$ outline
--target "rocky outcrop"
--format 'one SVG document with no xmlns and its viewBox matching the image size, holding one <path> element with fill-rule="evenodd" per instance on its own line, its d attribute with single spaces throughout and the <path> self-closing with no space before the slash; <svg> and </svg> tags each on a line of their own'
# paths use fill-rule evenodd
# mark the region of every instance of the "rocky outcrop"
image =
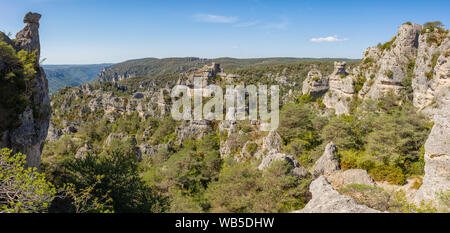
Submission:
<svg viewBox="0 0 450 233">
<path fill-rule="evenodd" d="M 334 66 L 334 70 L 328 79 L 329 85 L 329 91 L 325 94 L 323 102 L 327 108 L 331 108 L 335 109 L 337 115 L 344 114 L 348 114 L 350 111 L 349 105 L 353 96 L 354 92 L 354 85 L 353 76 L 349 75 L 346 70 L 346 62 L 335 62 Z"/>
<path fill-rule="evenodd" d="M 442 35 L 446 32 L 434 31 L 421 34 L 419 38 L 419 44 L 416 61 L 415 60 L 416 65 L 414 69 L 414 78 L 412 81 L 412 85 L 414 92 L 414 105 L 419 108 L 422 109 L 428 106 L 438 99 L 443 97 L 447 93 L 450 86 L 450 34 Z M 440 39 L 443 41 L 439 45 L 435 43 L 428 43 L 432 37 Z"/>
<path fill-rule="evenodd" d="M 48 93 L 48 83 L 44 71 L 39 65 L 40 53 L 39 30 L 39 24 L 40 14 L 30 12 L 26 14 L 23 21 L 27 24 L 24 29 L 18 32 L 14 41 L 7 39 L 6 42 L 10 44 L 18 51 L 23 50 L 30 53 L 35 52 L 36 56 L 35 66 L 33 67 L 36 72 L 33 78 L 26 81 L 30 90 L 25 93 L 16 93 L 25 95 L 23 96 L 31 102 L 23 113 L 19 114 L 18 119 L 18 127 L 12 127 L 7 131 L 2 133 L 3 137 L 0 143 L 0 147 L 8 147 L 17 152 L 21 152 L 27 155 L 27 166 L 39 167 L 41 159 L 41 154 L 43 147 L 43 141 L 46 139 L 50 116 L 50 103 Z"/>
<path fill-rule="evenodd" d="M 270 166 L 273 162 L 278 161 L 285 161 L 291 165 L 293 167 L 290 173 L 292 175 L 301 178 L 306 177 L 308 174 L 306 169 L 302 166 L 300 164 L 293 156 L 291 156 L 281 153 L 270 153 L 264 157 L 261 163 L 258 168 L 259 170 L 263 170 Z"/>
<path fill-rule="evenodd" d="M 53 124 L 50 122 L 48 130 L 48 134 L 46 140 L 47 141 L 52 142 L 56 141 L 63 135 L 63 131 L 60 129 L 55 128 L 54 124 Z"/>
<path fill-rule="evenodd" d="M 426 29 L 421 25 L 410 23 L 405 23 L 399 28 L 398 33 L 392 40 L 384 44 L 369 48 L 365 52 L 361 63 L 348 74 L 344 63 L 336 61 L 334 72 L 328 77 L 328 91 L 324 96 L 323 102 L 327 108 L 334 109 L 337 115 L 350 113 L 350 105 L 354 98 L 367 99 L 379 99 L 390 93 L 400 95 L 404 88 L 412 89 L 414 105 L 422 109 L 434 103 L 439 96 L 445 95 L 450 85 L 450 34 L 442 28 Z M 327 87 L 314 68 L 304 82 L 303 89 L 304 94 L 314 93 L 315 86 L 321 92 Z M 409 83 L 413 83 L 411 87 L 403 86 Z M 317 82 L 310 81 L 315 79 Z"/>
<path fill-rule="evenodd" d="M 170 146 L 167 144 L 154 145 L 154 146 L 146 144 L 143 144 L 139 146 L 140 154 L 141 154 L 143 159 L 153 158 L 157 155 L 159 150 L 162 149 L 170 150 Z"/>
<path fill-rule="evenodd" d="M 76 155 L 75 153 L 75 158 L 81 159 L 85 159 L 88 155 L 93 153 L 92 147 L 87 143 L 86 142 L 83 146 L 78 149 Z"/>
<path fill-rule="evenodd" d="M 322 175 L 328 175 L 340 169 L 340 165 L 338 160 L 335 155 L 337 151 L 337 149 L 336 145 L 332 142 L 327 145 L 323 154 L 316 162 L 312 169 L 312 173 L 314 177 L 318 177 Z"/>
<path fill-rule="evenodd" d="M 177 139 L 177 143 L 181 144 L 181 143 L 190 138 L 197 139 L 203 138 L 205 136 L 213 130 L 211 123 L 211 121 L 207 120 L 193 120 L 189 121 L 183 122 L 183 124 L 177 127 L 176 132 L 178 134 Z"/>
<path fill-rule="evenodd" d="M 302 88 L 302 92 L 304 95 L 308 94 L 314 97 L 319 97 L 326 93 L 329 89 L 329 85 L 328 81 L 329 77 L 323 77 L 321 72 L 318 70 L 317 66 L 313 66 L 313 67 L 309 72 L 307 75 L 306 79 L 304 80 Z"/>
<path fill-rule="evenodd" d="M 425 144 L 425 174 L 422 185 L 416 194 L 415 201 L 418 205 L 422 201 L 428 202 L 433 201 L 434 204 L 439 204 L 439 194 L 442 192 L 446 192 L 450 191 L 450 105 L 446 105 L 445 107 L 435 113 L 434 120 L 434 125 L 430 135 Z"/>
<path fill-rule="evenodd" d="M 398 31 L 398 35 L 385 45 L 371 48 L 370 56 L 366 56 L 363 61 L 367 67 L 363 65 L 360 68 L 360 76 L 364 76 L 368 80 L 361 91 L 360 96 L 364 96 L 366 98 L 377 99 L 383 97 L 386 93 L 391 92 L 399 94 L 400 90 L 404 88 L 402 84 L 403 79 L 408 76 L 408 67 L 410 63 L 414 61 L 419 44 L 419 35 L 422 29 L 422 26 L 417 24 L 403 24 Z M 369 52 L 365 53 L 369 55 Z"/>
<path fill-rule="evenodd" d="M 355 200 L 347 196 L 342 195 L 334 189 L 328 181 L 324 176 L 320 176 L 320 177 L 313 181 L 310 186 L 310 191 L 312 195 L 312 199 L 308 203 L 302 210 L 296 211 L 293 213 L 380 213 L 380 211 L 370 208 L 366 206 L 357 204 Z"/>
<path fill-rule="evenodd" d="M 375 182 L 370 176 L 367 172 L 366 170 L 358 169 L 350 169 L 344 171 L 340 170 L 336 171 L 331 174 L 327 176 L 326 176 L 328 180 L 334 188 L 338 189 L 347 185 L 352 184 L 362 184 L 370 186 L 376 186 Z"/>
</svg>

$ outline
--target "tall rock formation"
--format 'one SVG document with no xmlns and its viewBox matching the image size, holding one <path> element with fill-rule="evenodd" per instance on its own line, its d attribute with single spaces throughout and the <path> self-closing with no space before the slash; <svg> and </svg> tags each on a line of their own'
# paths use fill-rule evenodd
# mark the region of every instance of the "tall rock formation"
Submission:
<svg viewBox="0 0 450 233">
<path fill-rule="evenodd" d="M 417 108 L 428 115 L 434 122 L 434 126 L 425 146 L 425 174 L 422 185 L 415 197 L 415 203 L 434 201 L 437 205 L 439 193 L 450 191 L 450 92 L 450 32 L 436 22 L 420 25 L 406 22 L 399 28 L 398 33 L 390 42 L 366 49 L 361 63 L 347 75 L 344 63 L 336 63 L 334 72 L 329 78 L 329 91 L 325 93 L 323 103 L 329 108 L 335 109 L 337 114 L 348 114 L 350 110 L 350 104 L 353 98 L 366 99 L 379 99 L 390 93 L 397 95 L 406 95 L 406 100 L 412 101 Z"/>
<path fill-rule="evenodd" d="M 304 80 L 302 88 L 302 92 L 304 95 L 309 94 L 314 97 L 319 97 L 328 91 L 329 88 L 328 77 L 323 77 L 322 73 L 318 70 L 317 66 L 313 66 L 311 70 L 307 75 L 306 79 Z"/>
<path fill-rule="evenodd" d="M 329 80 L 329 91 L 325 95 L 323 102 L 328 108 L 333 108 L 336 110 L 336 114 L 348 114 L 350 110 L 349 107 L 352 97 L 354 93 L 354 83 L 353 76 L 349 75 L 346 70 L 346 62 L 335 62 L 334 67 L 334 72 L 330 75 Z"/>
<path fill-rule="evenodd" d="M 434 111 L 434 125 L 430 135 L 425 144 L 425 174 L 422 185 L 416 194 L 415 199 L 416 204 L 420 204 L 424 200 L 427 204 L 431 201 L 436 205 L 440 205 L 440 195 L 446 192 L 450 192 L 450 104 L 448 101 L 442 108 Z"/>
<path fill-rule="evenodd" d="M 3 41 L 12 46 L 17 51 L 23 50 L 30 53 L 35 52 L 36 58 L 33 69 L 36 71 L 33 77 L 25 81 L 26 91 L 23 93 L 15 93 L 27 101 L 27 105 L 24 111 L 16 116 L 15 125 L 6 126 L 1 133 L 0 147 L 6 147 L 11 148 L 17 152 L 21 152 L 27 155 L 27 166 L 39 167 L 41 159 L 41 154 L 43 147 L 43 142 L 47 136 L 50 116 L 51 112 L 48 91 L 48 83 L 44 71 L 39 65 L 40 53 L 39 30 L 39 21 L 42 15 L 35 13 L 28 12 L 24 18 L 25 28 L 16 34 L 16 40 L 11 40 L 3 35 Z M 5 69 L 9 69 L 12 67 L 0 66 L 0 70 Z M 11 109 L 0 109 L 0 111 L 8 111 Z M 5 108 L 2 104 L 0 108 Z"/>
</svg>

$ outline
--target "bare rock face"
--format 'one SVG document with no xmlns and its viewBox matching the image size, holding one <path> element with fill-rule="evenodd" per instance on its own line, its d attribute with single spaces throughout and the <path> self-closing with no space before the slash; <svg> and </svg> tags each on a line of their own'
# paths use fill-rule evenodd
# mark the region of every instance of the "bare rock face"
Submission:
<svg viewBox="0 0 450 233">
<path fill-rule="evenodd" d="M 40 14 L 29 12 L 24 18 L 25 28 L 16 34 L 16 40 L 12 41 L 8 39 L 5 41 L 13 46 L 17 51 L 24 50 L 30 53 L 35 51 L 36 55 L 36 63 L 34 67 L 36 73 L 32 79 L 28 81 L 27 85 L 30 89 L 29 93 L 25 93 L 26 97 L 31 101 L 31 105 L 27 107 L 23 113 L 19 115 L 19 126 L 10 130 L 9 132 L 3 132 L 3 139 L 0 143 L 0 147 L 7 147 L 11 148 L 16 152 L 20 152 L 27 155 L 27 166 L 35 167 L 39 167 L 41 159 L 41 154 L 43 147 L 43 142 L 46 138 L 49 125 L 50 113 L 50 103 L 48 93 L 48 83 L 44 71 L 39 65 L 40 53 L 39 30 L 39 24 Z"/>
<path fill-rule="evenodd" d="M 39 22 L 41 15 L 37 13 L 28 12 L 25 16 L 23 22 L 27 24 L 21 31 L 16 34 L 16 38 L 15 47 L 19 50 L 24 50 L 30 52 L 36 51 L 37 58 L 39 62 L 40 52 L 39 27 Z"/>
<path fill-rule="evenodd" d="M 340 165 L 338 159 L 336 159 L 335 153 L 337 152 L 337 148 L 333 142 L 332 142 L 327 145 L 325 150 L 323 154 L 316 162 L 313 168 L 313 169 L 312 173 L 314 177 L 318 177 L 322 175 L 328 175 L 340 169 Z"/>
<path fill-rule="evenodd" d="M 362 184 L 370 186 L 376 186 L 375 182 L 370 176 L 367 172 L 366 170 L 358 169 L 349 169 L 351 170 L 346 170 L 344 171 L 340 170 L 333 173 L 327 176 L 328 181 L 331 183 L 334 188 L 340 188 L 350 184 Z"/>
<path fill-rule="evenodd" d="M 450 87 L 450 37 L 449 33 L 440 46 L 436 44 L 428 44 L 427 41 L 430 36 L 439 36 L 439 33 L 433 32 L 420 35 L 420 43 L 414 71 L 415 78 L 412 80 L 412 84 L 414 92 L 414 105 L 419 108 L 422 109 L 430 105 L 441 95 L 448 91 Z"/>
<path fill-rule="evenodd" d="M 422 201 L 428 202 L 433 201 L 434 204 L 438 204 L 439 196 L 439 192 L 450 191 L 450 105 L 447 105 L 434 115 L 434 125 L 430 135 L 425 144 L 425 174 L 422 185 L 416 194 L 415 201 L 418 205 Z"/>
<path fill-rule="evenodd" d="M 275 161 L 280 161 L 284 160 L 286 161 L 293 166 L 293 170 L 291 170 L 291 175 L 301 178 L 306 177 L 308 173 L 307 172 L 305 168 L 301 166 L 297 160 L 292 156 L 287 155 L 282 153 L 276 153 L 272 152 L 265 156 L 258 168 L 259 170 L 263 170 L 268 167 Z"/>
<path fill-rule="evenodd" d="M 421 30 L 422 30 L 422 26 L 417 24 L 403 24 L 398 31 L 398 35 L 392 39 L 391 45 L 383 49 L 376 47 L 375 49 L 380 50 L 379 57 L 374 64 L 377 68 L 373 71 L 367 71 L 375 76 L 370 82 L 366 82 L 361 93 L 366 98 L 377 99 L 384 96 L 387 93 L 392 91 L 397 95 L 403 87 L 402 82 L 404 78 L 408 76 L 408 64 L 414 61 L 419 44 L 418 38 Z"/>
<path fill-rule="evenodd" d="M 346 70 L 346 62 L 335 62 L 334 67 L 335 65 L 334 71 L 329 78 L 329 91 L 325 95 L 323 102 L 327 107 L 335 109 L 337 115 L 348 114 L 350 111 L 349 105 L 354 93 L 354 84 L 353 77 L 348 74 Z"/>
<path fill-rule="evenodd" d="M 320 176 L 320 177 L 313 181 L 310 186 L 310 191 L 312 194 L 312 199 L 308 203 L 302 210 L 296 211 L 293 213 L 380 213 L 380 211 L 370 208 L 366 206 L 357 204 L 355 200 L 347 196 L 342 195 L 334 189 L 328 181 L 324 176 Z"/>
<path fill-rule="evenodd" d="M 75 158 L 78 158 L 85 159 L 88 154 L 93 153 L 93 151 L 91 147 L 88 143 L 85 143 L 82 147 L 78 149 L 77 153 L 75 154 Z"/>
<path fill-rule="evenodd" d="M 177 143 L 181 144 L 181 143 L 190 138 L 198 139 L 202 138 L 212 131 L 212 128 L 211 121 L 207 120 L 193 120 L 189 121 L 183 122 L 183 124 L 178 127 L 177 126 L 176 132 L 178 135 L 177 139 Z"/>
<path fill-rule="evenodd" d="M 309 72 L 306 79 L 305 79 L 303 83 L 302 92 L 304 95 L 309 94 L 314 97 L 319 97 L 321 96 L 328 91 L 329 88 L 328 77 L 323 77 L 321 73 L 317 68 L 317 66 L 314 66 Z"/>
<path fill-rule="evenodd" d="M 264 156 L 265 154 L 276 153 L 280 153 L 282 149 L 282 139 L 280 135 L 275 131 L 271 131 L 267 136 L 262 139 L 262 145 L 260 150 L 259 150 L 255 153 L 255 157 L 260 158 Z"/>
</svg>

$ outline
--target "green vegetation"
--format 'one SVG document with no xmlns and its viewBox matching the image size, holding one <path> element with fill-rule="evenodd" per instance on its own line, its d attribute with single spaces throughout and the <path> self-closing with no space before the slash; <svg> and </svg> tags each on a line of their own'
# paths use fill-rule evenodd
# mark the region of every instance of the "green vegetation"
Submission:
<svg viewBox="0 0 450 233">
<path fill-rule="evenodd" d="M 433 203 L 427 203 L 423 202 L 418 206 L 411 203 L 407 200 L 405 192 L 403 190 L 395 192 L 389 191 L 389 192 L 379 187 L 377 187 L 359 184 L 351 184 L 341 188 L 339 191 L 343 194 L 347 195 L 355 199 L 359 203 L 381 211 L 387 211 L 393 213 L 435 213 L 439 210 L 433 206 Z M 445 210 L 441 210 L 441 212 L 445 212 Z"/>
<path fill-rule="evenodd" d="M 333 140 L 339 149 L 342 169 L 361 168 L 373 173 L 377 180 L 398 184 L 404 183 L 406 177 L 423 174 L 423 156 L 422 147 L 430 131 L 431 126 L 427 118 L 422 114 L 418 114 L 412 104 L 397 105 L 398 97 L 387 96 L 378 102 L 368 101 L 361 103 L 361 107 L 351 115 L 331 117 L 329 120 L 316 116 L 309 106 L 297 104 L 286 104 L 281 111 L 280 126 L 278 130 L 283 139 L 286 152 L 295 155 L 304 166 L 311 166 L 321 154 L 325 145 Z M 381 109 L 381 112 L 376 112 L 370 109 Z M 386 175 L 385 170 L 389 170 L 392 174 Z"/>
<path fill-rule="evenodd" d="M 442 29 L 444 26 L 442 22 L 440 21 L 435 21 L 431 22 L 427 22 L 423 25 L 424 27 L 421 33 L 423 34 L 424 33 L 428 30 L 431 32 L 432 32 L 436 29 L 438 29 L 440 32 L 444 29 Z"/>
<path fill-rule="evenodd" d="M 46 212 L 56 193 L 55 187 L 47 181 L 44 175 L 37 172 L 36 168 L 25 168 L 26 156 L 22 154 L 12 154 L 12 151 L 8 149 L 0 149 L 0 213 L 33 213 Z"/>
<path fill-rule="evenodd" d="M 396 40 L 397 38 L 397 36 L 395 36 L 391 39 L 392 40 L 383 44 L 379 44 L 378 47 L 378 48 L 382 50 L 382 51 L 387 50 L 389 51 L 392 47 L 392 46 Z"/>
<path fill-rule="evenodd" d="M 287 175 L 291 168 L 286 162 L 277 162 L 272 164 L 270 168 L 262 172 L 258 170 L 250 164 L 238 163 L 225 164 L 217 182 L 212 183 L 206 193 L 206 197 L 210 200 L 211 208 L 211 212 L 226 213 L 269 213 L 288 212 L 303 208 L 307 200 L 307 189 L 310 179 L 299 179 L 295 177 Z"/>
<path fill-rule="evenodd" d="M 432 70 L 428 72 L 425 72 L 425 77 L 426 75 L 427 80 L 432 80 L 434 75 L 434 71 Z"/>
<path fill-rule="evenodd" d="M 67 86 L 77 86 L 82 83 L 86 83 L 92 80 L 97 77 L 101 70 L 105 67 L 112 65 L 112 64 L 98 64 L 93 65 L 42 65 L 45 72 L 48 80 L 49 90 L 50 94 L 54 94 L 60 89 Z"/>
<path fill-rule="evenodd" d="M 3 132 L 11 128 L 14 128 L 19 126 L 17 121 L 18 115 L 25 111 L 26 107 L 30 105 L 28 97 L 31 91 L 30 86 L 26 84 L 30 82 L 36 73 L 35 67 L 36 57 L 35 53 L 28 53 L 25 51 L 16 52 L 13 47 L 5 42 L 0 41 L 0 59 L 5 64 L 0 71 L 0 132 Z"/>
<path fill-rule="evenodd" d="M 360 184 L 351 184 L 343 187 L 339 190 L 341 194 L 347 195 L 355 199 L 359 203 L 378 210 L 385 211 L 389 211 L 392 205 L 394 205 L 394 201 L 391 197 L 391 195 L 379 187 L 371 186 Z"/>
<path fill-rule="evenodd" d="M 385 73 L 386 76 L 390 78 L 392 78 L 394 74 L 395 73 L 391 70 L 387 70 Z"/>
<path fill-rule="evenodd" d="M 406 180 L 405 176 L 402 172 L 402 169 L 399 167 L 384 165 L 371 169 L 369 173 L 374 180 L 379 181 L 386 181 L 392 184 L 403 185 L 404 185 Z"/>
<path fill-rule="evenodd" d="M 76 203 L 87 203 L 87 207 L 80 208 L 85 212 L 254 212 L 287 212 L 303 208 L 308 199 L 309 178 L 300 178 L 289 175 L 293 167 L 285 162 L 276 162 L 263 171 L 257 169 L 260 159 L 249 156 L 260 152 L 259 140 L 267 135 L 249 121 L 241 121 L 236 124 L 235 132 L 219 131 L 219 122 L 211 121 L 211 130 L 200 138 L 179 138 L 180 132 L 189 122 L 177 122 L 167 115 L 162 115 L 152 97 L 141 98 L 152 112 L 151 116 L 134 113 L 115 114 L 105 109 L 91 110 L 89 103 L 99 97 L 91 95 L 73 97 L 73 88 L 63 88 L 52 96 L 54 115 L 52 121 L 57 129 L 63 129 L 68 121 L 79 123 L 77 133 L 70 133 L 53 142 L 48 142 L 44 148 L 42 169 L 50 181 L 59 187 L 67 183 L 73 183 L 75 197 L 64 198 L 52 203 L 52 211 L 57 212 L 66 209 L 76 209 Z M 339 149 L 338 155 L 343 169 L 359 168 L 368 171 L 376 180 L 396 184 L 403 184 L 407 178 L 423 174 L 424 165 L 423 146 L 431 128 L 428 118 L 417 112 L 410 101 L 401 102 L 404 98 L 389 94 L 377 101 L 371 100 L 362 101 L 355 96 L 346 99 L 351 105 L 351 114 L 339 116 L 324 114 L 323 98 L 315 98 L 310 95 L 298 95 L 300 87 L 282 87 L 282 95 L 292 89 L 295 94 L 281 104 L 280 124 L 278 131 L 282 139 L 282 152 L 293 156 L 308 170 L 323 153 L 326 144 L 333 141 Z M 276 84 L 275 78 L 282 74 L 294 82 L 302 83 L 313 63 L 317 62 L 319 69 L 325 75 L 333 70 L 332 61 L 302 60 L 287 64 L 265 65 L 240 65 L 235 70 L 226 72 L 240 75 L 239 81 L 248 84 Z M 94 89 L 113 95 L 119 108 L 127 105 L 135 107 L 134 90 L 142 90 L 140 84 L 147 81 L 152 88 L 159 88 L 175 84 L 179 75 L 159 74 L 158 78 L 141 76 L 120 81 L 116 84 L 109 82 L 92 84 Z M 380 190 L 370 190 L 366 191 L 382 199 L 373 204 L 382 209 L 402 206 L 394 203 L 392 195 L 388 201 Z M 410 87 L 414 64 L 408 64 L 408 76 L 404 82 L 406 87 Z M 359 92 L 366 81 L 364 77 L 356 77 L 355 81 L 355 91 Z M 220 150 L 227 143 L 229 147 L 228 157 L 221 157 Z M 109 178 L 111 173 L 123 178 L 127 183 L 113 182 L 116 178 Z M 80 148 L 89 149 L 86 155 L 79 155 Z M 225 80 L 217 80 L 216 85 L 226 85 Z M 119 138 L 106 141 L 112 133 Z M 147 148 L 140 152 L 138 146 Z M 82 177 L 86 172 L 91 177 Z M 365 199 L 373 200 L 369 194 Z"/>
</svg>

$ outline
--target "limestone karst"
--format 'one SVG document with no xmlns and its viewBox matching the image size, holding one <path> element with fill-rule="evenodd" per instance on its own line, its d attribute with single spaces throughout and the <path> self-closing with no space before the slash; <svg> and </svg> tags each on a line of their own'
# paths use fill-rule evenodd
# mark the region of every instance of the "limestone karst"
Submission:
<svg viewBox="0 0 450 233">
<path fill-rule="evenodd" d="M 27 24 L 24 29 L 17 33 L 15 40 L 11 40 L 3 35 L 4 41 L 8 44 L 13 46 L 16 51 L 24 50 L 30 53 L 36 53 L 36 59 L 33 68 L 36 72 L 32 79 L 27 81 L 28 90 L 24 93 L 15 93 L 19 95 L 23 94 L 30 101 L 24 112 L 20 113 L 17 117 L 18 124 L 9 128 L 7 131 L 3 132 L 0 144 L 1 147 L 8 147 L 17 152 L 21 152 L 27 155 L 27 162 L 28 166 L 39 167 L 41 159 L 41 154 L 43 147 L 43 143 L 47 136 L 47 132 L 49 124 L 50 114 L 51 112 L 47 80 L 44 71 L 39 65 L 40 53 L 39 28 L 39 22 L 41 15 L 37 13 L 28 12 L 22 21 Z"/>
<path fill-rule="evenodd" d="M 403 90 L 410 88 L 412 93 L 412 101 L 417 108 L 428 114 L 435 124 L 425 146 L 425 157 L 426 161 L 424 183 L 415 198 L 416 203 L 435 200 L 440 192 L 448 191 L 450 172 L 449 124 L 450 88 L 450 34 L 442 28 L 428 29 L 421 25 L 410 23 L 405 23 L 399 28 L 398 33 L 391 41 L 385 44 L 367 49 L 360 65 L 356 67 L 351 71 L 347 71 L 344 63 L 335 62 L 335 70 L 329 77 L 328 91 L 323 94 L 324 98 L 323 102 L 327 107 L 335 110 L 337 115 L 350 113 L 350 105 L 354 98 L 365 99 L 378 99 L 390 94 L 401 95 Z M 355 88 L 358 81 L 361 88 Z M 312 74 L 318 73 L 313 69 Z"/>
</svg>

